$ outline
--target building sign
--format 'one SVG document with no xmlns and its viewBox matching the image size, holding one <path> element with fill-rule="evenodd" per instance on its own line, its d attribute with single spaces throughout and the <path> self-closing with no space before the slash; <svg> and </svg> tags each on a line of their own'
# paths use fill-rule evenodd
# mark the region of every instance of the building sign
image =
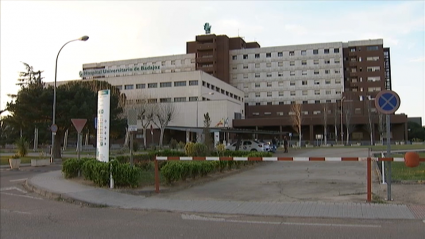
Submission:
<svg viewBox="0 0 425 239">
<path fill-rule="evenodd" d="M 111 69 L 90 69 L 84 70 L 79 72 L 80 77 L 94 77 L 101 76 L 114 75 L 122 73 L 127 73 L 131 72 L 132 73 L 136 73 L 146 71 L 151 71 L 160 70 L 160 66 L 156 66 L 152 65 L 150 66 L 140 66 L 130 67 Z"/>
<path fill-rule="evenodd" d="M 97 139 L 96 156 L 97 160 L 104 162 L 109 162 L 109 136 L 110 114 L 110 90 L 102 90 L 98 92 L 98 103 L 97 122 L 98 120 L 97 127 Z"/>
</svg>

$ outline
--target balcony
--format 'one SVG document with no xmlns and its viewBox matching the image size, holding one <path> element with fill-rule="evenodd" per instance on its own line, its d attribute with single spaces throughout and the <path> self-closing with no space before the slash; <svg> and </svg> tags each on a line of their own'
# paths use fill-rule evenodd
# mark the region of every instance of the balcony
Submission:
<svg viewBox="0 0 425 239">
<path fill-rule="evenodd" d="M 212 55 L 210 56 L 197 57 L 196 60 L 197 63 L 212 63 L 214 59 Z"/>
<path fill-rule="evenodd" d="M 214 67 L 212 66 L 200 66 L 196 69 L 199 70 L 201 70 L 207 73 L 212 73 L 214 69 Z"/>
<path fill-rule="evenodd" d="M 210 50 L 209 51 L 213 50 L 214 46 L 214 44 L 212 43 L 206 43 L 202 44 L 198 44 L 197 46 L 197 50 L 200 51 L 206 51 Z"/>
</svg>

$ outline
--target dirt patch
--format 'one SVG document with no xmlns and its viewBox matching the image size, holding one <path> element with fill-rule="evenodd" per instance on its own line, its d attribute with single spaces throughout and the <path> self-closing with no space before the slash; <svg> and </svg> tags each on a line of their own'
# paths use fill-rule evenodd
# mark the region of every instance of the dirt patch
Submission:
<svg viewBox="0 0 425 239">
<path fill-rule="evenodd" d="M 396 182 L 391 184 L 391 201 L 387 201 L 388 196 L 387 189 L 387 184 L 377 184 L 373 185 L 379 189 L 374 192 L 378 195 L 377 196 L 386 203 L 394 204 L 419 205 L 425 205 L 425 183 L 423 182 L 411 181 L 413 182 Z"/>
</svg>

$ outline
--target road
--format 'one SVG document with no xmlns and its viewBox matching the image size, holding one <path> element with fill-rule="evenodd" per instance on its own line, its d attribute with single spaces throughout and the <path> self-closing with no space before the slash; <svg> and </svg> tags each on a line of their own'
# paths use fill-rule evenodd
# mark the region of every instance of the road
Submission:
<svg viewBox="0 0 425 239">
<path fill-rule="evenodd" d="M 0 238 L 4 239 L 9 238 L 208 238 L 334 238 L 423 238 L 425 234 L 425 223 L 421 220 L 370 220 L 276 217 L 206 214 L 199 214 L 180 212 L 168 212 L 133 210 L 99 207 L 92 207 L 60 201 L 49 200 L 31 192 L 27 192 L 21 185 L 24 180 L 40 173 L 60 169 L 61 165 L 49 165 L 51 166 L 37 168 L 31 167 L 24 167 L 19 171 L 1 170 L 0 175 L 0 185 L 1 223 Z M 270 166 L 266 165 L 258 168 L 265 168 Z M 266 177 L 276 177 L 271 174 Z M 180 192 L 176 192 L 176 198 Z"/>
</svg>

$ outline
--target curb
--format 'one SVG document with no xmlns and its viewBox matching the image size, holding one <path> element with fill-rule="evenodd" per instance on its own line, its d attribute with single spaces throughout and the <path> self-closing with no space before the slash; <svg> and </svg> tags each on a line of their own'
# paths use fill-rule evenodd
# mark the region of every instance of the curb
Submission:
<svg viewBox="0 0 425 239">
<path fill-rule="evenodd" d="M 26 180 L 24 184 L 23 182 L 23 187 L 28 190 L 38 194 L 46 198 L 51 199 L 58 201 L 64 201 L 69 203 L 78 204 L 83 206 L 94 207 L 110 207 L 110 206 L 103 204 L 98 204 L 81 200 L 76 199 L 59 193 L 50 192 L 44 189 L 39 188 L 33 185 L 28 181 L 30 180 Z"/>
</svg>

